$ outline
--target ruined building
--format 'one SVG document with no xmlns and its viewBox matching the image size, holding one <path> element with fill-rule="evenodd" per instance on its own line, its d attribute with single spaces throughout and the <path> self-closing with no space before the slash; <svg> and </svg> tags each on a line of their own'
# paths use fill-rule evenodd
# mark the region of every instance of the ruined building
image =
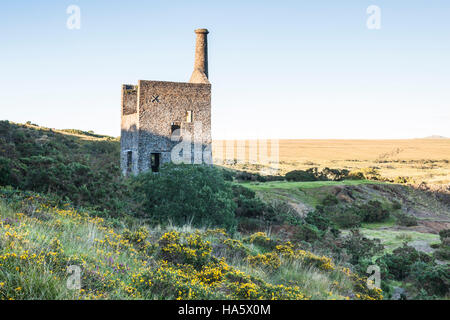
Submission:
<svg viewBox="0 0 450 320">
<path fill-rule="evenodd" d="M 197 28 L 194 70 L 189 82 L 174 82 L 139 80 L 137 85 L 122 85 L 121 121 L 121 168 L 124 175 L 135 174 L 149 170 L 157 172 L 161 164 L 182 158 L 184 163 L 211 163 L 211 85 L 208 78 L 207 34 L 209 30 Z"/>
</svg>

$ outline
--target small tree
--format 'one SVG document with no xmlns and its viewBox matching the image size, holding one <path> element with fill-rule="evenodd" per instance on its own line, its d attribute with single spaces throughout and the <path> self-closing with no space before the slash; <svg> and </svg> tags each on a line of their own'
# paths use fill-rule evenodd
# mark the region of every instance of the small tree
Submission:
<svg viewBox="0 0 450 320">
<path fill-rule="evenodd" d="M 196 226 L 221 226 L 229 230 L 235 228 L 236 222 L 234 213 L 236 206 L 233 200 L 233 194 L 230 184 L 224 180 L 222 173 L 216 168 L 200 165 L 180 165 L 168 164 L 163 166 L 158 174 L 150 172 L 143 173 L 130 180 L 132 195 L 137 205 L 138 213 L 150 218 L 156 223 L 166 224 L 170 221 L 178 225 L 190 223 Z"/>
</svg>

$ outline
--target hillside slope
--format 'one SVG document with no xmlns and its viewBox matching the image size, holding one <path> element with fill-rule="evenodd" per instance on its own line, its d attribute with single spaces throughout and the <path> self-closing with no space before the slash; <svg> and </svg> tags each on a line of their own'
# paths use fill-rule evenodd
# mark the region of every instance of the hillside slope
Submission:
<svg viewBox="0 0 450 320">
<path fill-rule="evenodd" d="M 443 185 L 429 186 L 425 185 L 411 186 L 382 183 L 374 181 L 360 180 L 362 181 L 344 181 L 336 182 L 332 181 L 320 182 L 278 182 L 256 183 L 245 183 L 245 185 L 258 193 L 260 197 L 266 201 L 280 200 L 289 203 L 299 214 L 304 216 L 310 212 L 328 196 L 335 196 L 342 203 L 347 206 L 357 205 L 372 200 L 377 200 L 384 203 L 398 202 L 404 214 L 417 218 L 417 225 L 407 227 L 396 224 L 393 218 L 384 223 L 363 224 L 363 232 L 369 235 L 375 233 L 370 231 L 384 231 L 386 235 L 390 235 L 389 231 L 398 232 L 398 235 L 412 235 L 411 241 L 417 238 L 421 238 L 420 233 L 429 239 L 429 245 L 439 240 L 438 233 L 442 230 L 450 228 L 450 185 Z M 377 233 L 377 236 L 382 238 L 382 233 Z M 403 241 L 398 241 L 396 245 L 401 245 Z"/>
<path fill-rule="evenodd" d="M 222 230 L 182 228 L 151 228 L 135 221 L 136 226 L 129 229 L 120 226 L 112 227 L 110 221 L 91 217 L 86 213 L 75 210 L 68 203 L 61 208 L 53 206 L 53 202 L 37 194 L 2 189 L 0 200 L 0 299 L 296 299 L 382 299 L 381 292 L 377 289 L 370 290 L 365 285 L 365 280 L 345 268 L 337 266 L 331 259 L 299 249 L 296 245 L 267 237 L 263 232 L 242 238 L 233 238 Z M 80 282 L 70 282 L 74 270 L 82 271 Z"/>
<path fill-rule="evenodd" d="M 76 130 L 53 130 L 29 124 L 23 125 L 2 121 L 0 126 L 0 296 L 4 299 L 176 299 L 258 299 L 380 299 L 381 291 L 368 288 L 366 281 L 368 267 L 375 265 L 381 267 L 383 297 L 399 299 L 393 292 L 400 287 L 408 298 L 431 299 L 449 297 L 450 281 L 449 187 L 445 185 L 433 187 L 422 184 L 416 187 L 368 180 L 288 182 L 281 176 L 271 177 L 272 182 L 242 182 L 239 177 L 255 178 L 247 172 L 236 173 L 217 167 L 171 165 L 162 167 L 159 175 L 145 174 L 124 179 L 119 170 L 119 140 Z M 75 291 L 64 286 L 69 277 L 65 270 L 70 265 L 79 266 L 83 272 L 82 287 Z M 216 230 L 217 226 L 227 227 L 228 232 Z"/>
<path fill-rule="evenodd" d="M 121 181 L 119 166 L 119 140 L 113 138 L 75 130 L 56 130 L 29 124 L 17 124 L 6 121 L 0 121 L 0 185 L 39 192 L 53 193 L 61 198 L 70 200 L 77 205 L 87 206 L 114 213 L 118 211 L 117 195 L 121 192 Z"/>
</svg>

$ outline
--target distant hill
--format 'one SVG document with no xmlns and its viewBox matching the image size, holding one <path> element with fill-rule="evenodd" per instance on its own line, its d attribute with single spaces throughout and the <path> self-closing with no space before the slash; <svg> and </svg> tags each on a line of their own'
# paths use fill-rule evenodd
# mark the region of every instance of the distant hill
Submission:
<svg viewBox="0 0 450 320">
<path fill-rule="evenodd" d="M 431 136 L 426 137 L 423 139 L 449 139 L 449 138 L 442 136 L 437 135 L 433 135 Z"/>
</svg>

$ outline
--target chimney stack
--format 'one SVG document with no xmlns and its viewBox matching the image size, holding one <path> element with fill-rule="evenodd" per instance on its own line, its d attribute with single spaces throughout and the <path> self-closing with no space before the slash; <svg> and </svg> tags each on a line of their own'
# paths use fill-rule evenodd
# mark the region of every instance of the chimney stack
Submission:
<svg viewBox="0 0 450 320">
<path fill-rule="evenodd" d="M 189 83 L 203 83 L 210 84 L 208 77 L 208 71 L 207 34 L 209 33 L 207 29 L 196 29 L 195 32 L 197 36 L 196 41 L 195 57 L 194 70 L 190 79 Z"/>
</svg>

